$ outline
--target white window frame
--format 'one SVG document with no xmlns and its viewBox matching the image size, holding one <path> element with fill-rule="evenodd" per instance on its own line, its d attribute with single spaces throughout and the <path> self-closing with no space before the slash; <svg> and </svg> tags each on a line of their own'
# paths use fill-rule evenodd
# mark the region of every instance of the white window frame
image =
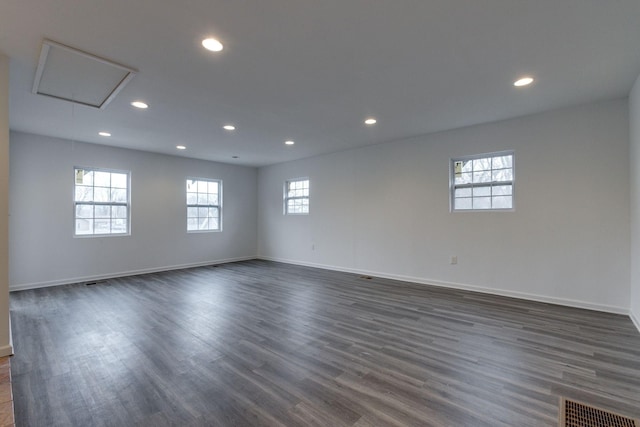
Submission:
<svg viewBox="0 0 640 427">
<path fill-rule="evenodd" d="M 468 156 L 458 157 L 450 159 L 449 166 L 450 171 L 449 175 L 450 189 L 450 212 L 511 212 L 515 211 L 515 179 L 516 175 L 515 162 L 515 150 L 507 150 L 503 151 L 486 153 Z M 512 176 L 511 180 L 496 181 L 460 184 L 455 184 L 456 170 L 456 162 L 466 162 L 481 159 L 490 159 L 494 157 L 501 157 L 503 156 L 511 156 L 512 160 L 511 166 Z M 511 185 L 511 208 L 494 208 L 494 207 L 482 209 L 466 209 L 456 208 L 455 203 L 456 199 L 455 194 L 456 189 L 468 188 L 475 189 L 473 188 L 506 186 Z M 473 196 L 471 196 L 472 203 L 473 205 Z M 492 165 L 491 173 L 494 170 Z M 494 197 L 493 193 L 490 198 Z"/>
<path fill-rule="evenodd" d="M 73 170 L 74 180 L 72 199 L 73 201 L 73 236 L 79 238 L 114 237 L 131 235 L 131 171 L 103 168 L 74 166 Z M 83 184 L 78 184 L 78 171 L 101 172 L 122 174 L 126 175 L 127 184 L 126 193 L 126 202 L 115 202 L 77 201 L 76 198 L 76 187 Z M 95 221 L 96 219 L 95 210 L 95 206 L 126 207 L 126 231 L 121 233 L 95 233 Z M 92 233 L 77 234 L 77 220 L 82 218 L 77 218 L 77 207 L 80 205 L 88 205 L 94 207 L 94 214 L 91 220 L 94 221 L 94 228 Z M 115 188 L 110 185 L 108 189 L 112 190 Z M 95 192 L 95 180 L 92 186 Z M 114 218 L 110 218 L 112 221 Z"/>
<path fill-rule="evenodd" d="M 283 188 L 283 202 L 284 200 L 283 211 L 284 215 L 309 215 L 310 211 L 310 179 L 307 177 L 299 177 L 301 178 L 290 179 L 285 181 Z M 289 196 L 290 187 L 291 183 L 302 182 L 307 181 L 307 196 Z M 304 200 L 307 199 L 307 212 L 289 212 L 288 205 L 289 200 Z"/>
<path fill-rule="evenodd" d="M 187 233 L 210 233 L 221 232 L 223 229 L 223 181 L 219 179 L 215 179 L 198 177 L 187 177 L 185 181 L 186 221 Z M 189 203 L 189 192 L 187 189 L 188 181 L 203 182 L 208 182 L 206 183 L 214 182 L 218 184 L 218 203 L 216 204 L 209 203 L 205 204 L 197 203 Z M 218 227 L 214 229 L 213 228 L 201 229 L 189 229 L 189 219 L 194 217 L 189 217 L 189 208 L 197 208 L 195 209 L 204 208 L 210 209 L 213 208 L 218 210 Z M 194 193 L 198 194 L 198 190 Z"/>
</svg>

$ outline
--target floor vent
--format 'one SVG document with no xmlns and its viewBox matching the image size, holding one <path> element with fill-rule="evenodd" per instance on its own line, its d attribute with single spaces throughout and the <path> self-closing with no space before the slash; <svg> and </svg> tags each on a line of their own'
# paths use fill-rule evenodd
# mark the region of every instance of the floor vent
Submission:
<svg viewBox="0 0 640 427">
<path fill-rule="evenodd" d="M 92 286 L 100 284 L 101 285 L 108 284 L 108 282 L 106 281 L 97 281 L 93 282 L 89 282 L 85 283 L 85 286 Z"/>
<path fill-rule="evenodd" d="M 371 280 L 372 278 L 373 277 L 369 276 L 364 275 L 359 277 L 362 279 Z"/>
<path fill-rule="evenodd" d="M 640 421 L 608 411 L 574 401 L 562 398 L 561 401 L 559 427 L 640 427 Z"/>
</svg>

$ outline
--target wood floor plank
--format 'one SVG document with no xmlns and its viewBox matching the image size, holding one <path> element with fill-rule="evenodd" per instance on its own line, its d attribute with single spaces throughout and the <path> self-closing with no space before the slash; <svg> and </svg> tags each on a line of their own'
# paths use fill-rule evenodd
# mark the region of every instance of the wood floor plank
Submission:
<svg viewBox="0 0 640 427">
<path fill-rule="evenodd" d="M 640 335 L 628 317 L 566 307 L 377 278 L 367 280 L 353 274 L 261 261 L 235 263 L 113 279 L 91 286 L 79 284 L 11 293 L 10 301 L 15 354 L 11 364 L 16 426 L 355 426 L 555 426 L 560 395 L 640 418 Z"/>
</svg>

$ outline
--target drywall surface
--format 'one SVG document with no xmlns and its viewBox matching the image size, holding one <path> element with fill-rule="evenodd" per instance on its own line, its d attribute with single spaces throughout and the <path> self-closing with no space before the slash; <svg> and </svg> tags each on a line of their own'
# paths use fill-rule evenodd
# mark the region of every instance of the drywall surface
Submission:
<svg viewBox="0 0 640 427">
<path fill-rule="evenodd" d="M 630 182 L 631 190 L 630 194 L 631 210 L 630 216 L 631 228 L 631 277 L 630 310 L 631 317 L 640 331 L 640 76 L 634 86 L 630 94 L 629 101 L 630 110 L 629 114 L 630 130 L 630 163 L 631 177 Z"/>
<path fill-rule="evenodd" d="M 257 172 L 255 168 L 244 167 L 76 142 L 22 133 L 12 132 L 10 150 L 11 171 L 10 192 L 10 272 L 9 281 L 11 289 L 75 282 L 91 279 L 255 257 L 257 228 L 256 207 Z M 104 168 L 130 171 L 131 193 L 131 236 L 74 237 L 73 172 L 75 166 Z M 186 233 L 186 181 L 188 177 L 219 179 L 223 180 L 223 228 L 222 232 Z"/>
<path fill-rule="evenodd" d="M 9 247 L 8 243 L 9 227 L 9 58 L 0 53 L 0 356 L 6 356 L 13 353 L 11 342 L 9 312 Z"/>
<path fill-rule="evenodd" d="M 263 258 L 501 294 L 623 313 L 629 311 L 629 179 L 628 160 L 629 144 L 627 99 L 574 107 L 500 122 L 471 127 L 265 167 L 259 170 L 258 255 Z M 451 157 L 515 149 L 515 212 L 449 212 L 449 164 Z M 283 182 L 296 177 L 310 177 L 310 215 L 283 216 Z M 451 256 L 457 256 L 458 264 L 450 265 Z"/>
</svg>

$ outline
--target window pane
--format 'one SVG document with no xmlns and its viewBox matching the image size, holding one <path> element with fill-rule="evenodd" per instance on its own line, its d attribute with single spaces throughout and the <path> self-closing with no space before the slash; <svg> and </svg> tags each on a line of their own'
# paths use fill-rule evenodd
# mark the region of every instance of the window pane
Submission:
<svg viewBox="0 0 640 427">
<path fill-rule="evenodd" d="M 464 197 L 471 197 L 472 193 L 471 192 L 471 188 L 458 188 L 460 189 L 455 189 L 455 195 L 453 195 L 457 198 Z"/>
<path fill-rule="evenodd" d="M 488 196 L 492 195 L 491 194 L 491 187 L 487 186 L 482 186 L 484 187 L 477 187 L 473 188 L 473 197 Z"/>
<path fill-rule="evenodd" d="M 491 172 L 489 171 L 485 171 L 483 172 L 474 172 L 473 175 L 473 181 L 474 183 L 478 183 L 491 182 Z"/>
<path fill-rule="evenodd" d="M 97 186 L 106 187 L 110 187 L 111 185 L 111 173 L 107 172 L 95 171 L 94 174 L 94 185 Z"/>
<path fill-rule="evenodd" d="M 491 159 L 487 158 L 483 158 L 479 159 L 473 160 L 473 171 L 475 172 L 486 171 L 491 169 Z"/>
<path fill-rule="evenodd" d="M 95 219 L 94 222 L 94 233 L 97 234 L 109 234 L 111 231 L 110 226 L 110 222 L 112 222 L 108 219 Z"/>
<path fill-rule="evenodd" d="M 75 201 L 93 201 L 93 187 L 76 185 L 75 190 Z"/>
<path fill-rule="evenodd" d="M 472 200 L 473 209 L 490 209 L 491 207 L 491 197 L 474 197 Z"/>
<path fill-rule="evenodd" d="M 197 181 L 197 189 L 198 193 L 207 193 L 208 187 L 208 182 L 206 181 Z"/>
<path fill-rule="evenodd" d="M 127 207 L 123 206 L 114 206 L 110 209 L 112 209 L 112 218 L 126 219 L 127 217 Z"/>
<path fill-rule="evenodd" d="M 95 218 L 110 218 L 111 214 L 111 207 L 109 206 L 99 205 L 94 207 L 95 211 L 94 209 L 95 214 Z"/>
<path fill-rule="evenodd" d="M 493 206 L 491 206 L 495 209 L 511 209 L 512 207 L 512 196 L 494 196 L 493 199 Z"/>
<path fill-rule="evenodd" d="M 499 170 L 494 170 L 492 173 L 492 177 L 493 181 L 512 181 L 513 177 L 513 170 L 511 169 L 501 169 Z"/>
<path fill-rule="evenodd" d="M 76 218 L 83 218 L 87 219 L 93 218 L 93 206 L 91 205 L 76 205 Z"/>
<path fill-rule="evenodd" d="M 510 168 L 514 167 L 513 166 L 512 160 L 513 156 L 511 155 L 506 155 L 508 156 L 503 156 L 493 157 L 492 160 L 492 165 L 493 169 Z"/>
<path fill-rule="evenodd" d="M 112 233 L 127 233 L 127 220 L 125 219 L 114 219 L 111 224 L 112 228 L 112 230 L 111 228 Z"/>
<path fill-rule="evenodd" d="M 91 219 L 76 219 L 76 234 L 78 235 L 82 235 L 93 234 L 93 220 Z"/>
<path fill-rule="evenodd" d="M 76 184 L 81 185 L 93 186 L 93 171 L 89 171 L 81 169 L 77 169 L 75 170 L 76 176 Z"/>
<path fill-rule="evenodd" d="M 218 195 L 216 194 L 209 194 L 208 197 L 208 204 L 211 205 L 218 205 Z"/>
<path fill-rule="evenodd" d="M 198 197 L 197 204 L 202 205 L 206 205 L 208 202 L 208 195 L 205 193 L 198 193 Z"/>
<path fill-rule="evenodd" d="M 492 187 L 492 195 L 496 196 L 501 195 L 511 195 L 512 193 L 512 186 L 510 185 L 505 185 L 501 186 L 496 186 Z"/>
<path fill-rule="evenodd" d="M 209 226 L 208 218 L 204 217 L 205 218 L 199 218 L 199 229 L 202 230 L 207 230 Z"/>
<path fill-rule="evenodd" d="M 209 210 L 205 207 L 203 208 L 198 208 L 198 217 L 203 218 L 207 217 L 208 211 Z"/>
<path fill-rule="evenodd" d="M 110 190 L 109 188 L 101 187 L 95 187 L 94 190 L 94 201 L 99 202 L 109 202 L 110 200 Z"/>
<path fill-rule="evenodd" d="M 111 192 L 111 201 L 121 203 L 125 203 L 127 200 L 127 190 L 125 189 L 112 189 Z"/>
<path fill-rule="evenodd" d="M 462 173 L 455 177 L 455 183 L 456 185 L 461 184 L 467 184 L 472 182 L 472 173 L 468 173 L 464 172 L 466 173 Z"/>
<path fill-rule="evenodd" d="M 208 193 L 218 193 L 218 187 L 219 183 L 214 181 L 209 181 L 208 184 Z"/>
<path fill-rule="evenodd" d="M 127 174 L 113 173 L 111 175 L 111 187 L 114 188 L 126 189 L 127 187 Z"/>
<path fill-rule="evenodd" d="M 455 199 L 454 202 L 455 203 L 454 208 L 457 209 L 462 209 L 466 210 L 468 209 L 472 209 L 472 199 L 470 198 L 463 198 L 459 199 Z"/>
<path fill-rule="evenodd" d="M 198 208 L 194 207 L 188 207 L 187 210 L 187 217 L 190 218 L 197 218 L 198 216 Z"/>
</svg>

